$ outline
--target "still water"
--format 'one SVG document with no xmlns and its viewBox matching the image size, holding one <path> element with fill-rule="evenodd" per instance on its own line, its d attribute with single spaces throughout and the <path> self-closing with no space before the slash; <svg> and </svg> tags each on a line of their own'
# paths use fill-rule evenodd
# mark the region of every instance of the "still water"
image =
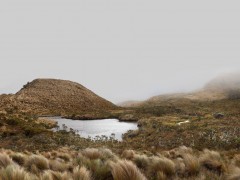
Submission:
<svg viewBox="0 0 240 180">
<path fill-rule="evenodd" d="M 71 128 L 82 137 L 86 138 L 91 137 L 92 139 L 97 137 L 98 136 L 102 136 L 113 137 L 118 140 L 121 141 L 122 139 L 122 135 L 128 131 L 131 130 L 138 130 L 137 123 L 133 122 L 120 122 L 119 120 L 115 119 L 95 120 L 76 120 L 66 119 L 59 117 L 54 117 L 50 119 L 57 121 L 58 122 L 59 130 L 63 130 L 65 128 L 66 130 L 70 130 L 70 128 Z"/>
</svg>

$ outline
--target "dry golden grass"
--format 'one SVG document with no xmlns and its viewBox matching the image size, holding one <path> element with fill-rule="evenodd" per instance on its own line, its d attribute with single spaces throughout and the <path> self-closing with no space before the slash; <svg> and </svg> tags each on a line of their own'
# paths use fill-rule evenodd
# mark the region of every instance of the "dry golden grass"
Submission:
<svg viewBox="0 0 240 180">
<path fill-rule="evenodd" d="M 56 171 L 61 172 L 68 171 L 70 169 L 70 165 L 66 164 L 66 163 L 58 161 L 59 160 L 50 160 L 49 163 L 49 167 L 52 171 Z"/>
<path fill-rule="evenodd" d="M 121 154 L 122 159 L 110 150 L 106 149 L 88 149 L 77 151 L 67 149 L 63 149 L 51 152 L 21 153 L 8 150 L 0 149 L 0 180 L 18 180 L 22 179 L 41 180 L 120 180 L 143 180 L 150 179 L 163 180 L 174 179 L 178 180 L 182 179 L 187 180 L 209 179 L 214 180 L 238 180 L 240 176 L 240 169 L 238 166 L 239 160 L 239 156 L 236 152 L 236 155 L 232 154 L 230 155 L 223 153 L 221 154 L 215 151 L 206 150 L 197 152 L 185 147 L 181 147 L 170 151 L 156 152 L 155 155 L 149 152 L 140 152 L 128 150 Z M 65 155 L 69 152 L 65 159 L 60 157 Z M 130 160 L 125 160 L 127 156 Z"/>
<path fill-rule="evenodd" d="M 80 167 L 76 167 L 75 169 L 74 167 L 73 174 L 73 180 L 91 180 L 92 178 L 90 171 L 89 171 L 84 167 L 78 168 Z"/>
<path fill-rule="evenodd" d="M 145 155 L 135 155 L 133 159 L 133 161 L 137 166 L 139 168 L 145 170 L 147 170 L 148 166 L 149 166 L 150 162 L 149 158 Z"/>
<path fill-rule="evenodd" d="M 234 168 L 231 170 L 231 174 L 228 176 L 227 180 L 239 180 L 240 178 L 240 168 Z"/>
<path fill-rule="evenodd" d="M 23 166 L 26 162 L 26 156 L 22 154 L 18 153 L 13 154 L 15 153 L 11 154 L 10 156 L 14 162 L 21 166 Z"/>
<path fill-rule="evenodd" d="M 167 158 L 163 157 L 153 157 L 151 161 L 150 166 L 149 168 L 152 173 L 156 173 L 160 172 L 164 173 L 167 176 L 174 176 L 176 171 L 174 162 L 171 160 Z"/>
<path fill-rule="evenodd" d="M 240 154 L 236 154 L 238 155 L 235 155 L 233 161 L 234 165 L 240 168 Z"/>
<path fill-rule="evenodd" d="M 29 173 L 28 173 L 18 166 L 14 165 L 10 165 L 5 168 L 2 168 L 0 171 L 0 179 L 3 180 L 33 180 L 37 177 L 32 176 L 34 175 L 29 175 Z"/>
<path fill-rule="evenodd" d="M 97 159 L 99 159 L 101 156 L 101 154 L 98 149 L 90 148 L 85 149 L 82 153 L 82 155 L 92 160 Z"/>
<path fill-rule="evenodd" d="M 140 171 L 133 163 L 129 161 L 123 160 L 124 161 L 119 161 L 116 163 L 111 163 L 111 170 L 114 180 L 146 180 L 146 178 Z"/>
<path fill-rule="evenodd" d="M 31 172 L 35 174 L 39 174 L 41 172 L 45 170 L 48 170 L 49 168 L 49 164 L 48 160 L 44 157 L 39 155 L 33 155 L 29 157 L 25 164 L 25 167 Z"/>
<path fill-rule="evenodd" d="M 13 162 L 10 158 L 6 153 L 1 153 L 0 156 L 0 168 L 5 168 L 10 165 L 14 163 Z"/>
<path fill-rule="evenodd" d="M 122 154 L 122 158 L 124 158 L 130 160 L 134 158 L 135 152 L 132 150 L 124 150 Z"/>
<path fill-rule="evenodd" d="M 72 178 L 70 174 L 65 172 L 63 173 L 51 171 L 46 171 L 40 178 L 40 180 L 72 180 Z"/>
<path fill-rule="evenodd" d="M 221 158 L 221 157 L 220 153 L 215 151 L 211 151 L 206 149 L 201 155 L 200 158 L 200 162 L 202 166 L 211 171 L 214 171 L 220 174 L 224 173 L 226 170 L 226 168 Z"/>
<path fill-rule="evenodd" d="M 183 154 L 183 159 L 185 166 L 185 172 L 188 176 L 197 175 L 200 171 L 200 164 L 198 158 L 190 154 L 185 154 L 184 156 Z"/>
</svg>

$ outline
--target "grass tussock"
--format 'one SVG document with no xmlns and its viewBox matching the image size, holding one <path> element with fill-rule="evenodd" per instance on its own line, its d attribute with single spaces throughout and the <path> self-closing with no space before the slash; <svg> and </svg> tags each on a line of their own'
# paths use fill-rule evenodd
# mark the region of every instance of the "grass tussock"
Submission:
<svg viewBox="0 0 240 180">
<path fill-rule="evenodd" d="M 27 179 L 36 180 L 130 180 L 145 180 L 147 179 L 152 180 L 185 179 L 190 180 L 195 179 L 238 180 L 240 176 L 239 159 L 239 153 L 231 154 L 221 153 L 214 151 L 207 150 L 201 151 L 193 151 L 191 148 L 181 147 L 168 151 L 159 151 L 154 154 L 149 152 L 142 152 L 127 150 L 120 154 L 114 154 L 111 150 L 102 148 L 98 149 L 88 149 L 78 150 L 63 149 L 47 152 L 38 152 L 33 153 L 27 152 L 16 152 L 9 150 L 0 149 L 0 180 L 29 180 Z"/>
<path fill-rule="evenodd" d="M 221 158 L 221 156 L 219 152 L 207 150 L 204 150 L 204 151 L 200 157 L 200 162 L 202 166 L 206 168 L 206 169 L 210 171 L 214 171 L 220 174 L 223 174 L 226 170 L 226 168 Z"/>
<path fill-rule="evenodd" d="M 124 158 L 130 160 L 134 158 L 135 152 L 132 150 L 124 150 L 122 154 L 122 158 Z"/>
<path fill-rule="evenodd" d="M 38 155 L 33 155 L 29 157 L 25 165 L 25 166 L 28 170 L 29 171 L 35 174 L 39 174 L 41 172 L 45 170 L 47 170 L 51 167 L 49 167 L 49 163 L 48 159 L 45 158 L 45 157 Z"/>
<path fill-rule="evenodd" d="M 5 168 L 10 165 L 14 163 L 13 162 L 10 158 L 6 153 L 1 153 L 0 156 L 0 168 Z"/>
<path fill-rule="evenodd" d="M 111 163 L 111 170 L 114 180 L 130 180 L 128 179 L 135 180 L 146 180 L 146 178 L 140 171 L 133 163 L 129 161 L 124 160 L 116 163 Z"/>
<path fill-rule="evenodd" d="M 240 178 L 240 168 L 233 168 L 231 171 L 231 172 L 228 176 L 227 180 L 239 180 Z"/>
<path fill-rule="evenodd" d="M 80 167 L 76 167 L 73 171 L 73 180 L 91 180 L 92 178 L 90 171 L 88 170 L 84 167 L 78 168 Z"/>
<path fill-rule="evenodd" d="M 26 156 L 22 154 L 18 153 L 14 154 L 11 154 L 10 156 L 14 162 L 21 166 L 25 166 L 24 165 L 26 162 Z"/>
<path fill-rule="evenodd" d="M 186 154 L 183 156 L 183 160 L 185 165 L 185 174 L 189 176 L 191 176 L 199 174 L 200 170 L 200 164 L 198 158 L 190 154 Z"/>
<path fill-rule="evenodd" d="M 169 177 L 174 176 L 176 171 L 174 162 L 170 159 L 163 157 L 153 157 L 152 161 L 151 162 L 149 170 L 153 173 L 153 174 L 158 173 L 160 172 Z"/>
<path fill-rule="evenodd" d="M 0 171 L 0 179 L 3 180 L 34 180 L 36 177 L 33 176 L 28 173 L 23 169 L 18 166 L 14 165 L 10 165 L 5 168 L 2 168 Z"/>
<path fill-rule="evenodd" d="M 82 155 L 92 160 L 99 159 L 101 156 L 101 154 L 98 149 L 90 148 L 85 149 L 82 153 Z"/>
</svg>

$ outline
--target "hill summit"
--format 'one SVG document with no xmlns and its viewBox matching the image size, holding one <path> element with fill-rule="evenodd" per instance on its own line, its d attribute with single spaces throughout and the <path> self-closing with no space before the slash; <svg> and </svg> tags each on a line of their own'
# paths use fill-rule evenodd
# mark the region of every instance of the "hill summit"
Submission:
<svg viewBox="0 0 240 180">
<path fill-rule="evenodd" d="M 6 100 L 19 109 L 23 111 L 27 111 L 35 113 L 42 115 L 52 115 L 74 113 L 78 113 L 84 111 L 93 111 L 114 109 L 116 106 L 110 102 L 102 98 L 91 91 L 85 87 L 75 82 L 65 80 L 51 79 L 37 79 L 24 85 L 22 89 L 14 95 L 9 97 L 5 97 L 5 102 Z"/>
</svg>

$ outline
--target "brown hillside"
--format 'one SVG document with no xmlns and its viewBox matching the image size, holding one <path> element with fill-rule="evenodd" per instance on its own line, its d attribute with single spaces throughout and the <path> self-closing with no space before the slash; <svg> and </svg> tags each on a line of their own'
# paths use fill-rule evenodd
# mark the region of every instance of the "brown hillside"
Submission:
<svg viewBox="0 0 240 180">
<path fill-rule="evenodd" d="M 95 94 L 91 91 L 83 86 L 77 83 L 69 81 L 64 80 L 48 79 L 37 79 L 27 84 L 18 92 L 14 95 L 8 98 L 4 98 L 4 104 L 12 103 L 10 104 L 23 111 L 27 111 L 41 115 L 56 115 L 72 113 L 78 113 L 84 111 L 93 111 L 114 109 L 116 106 L 110 102 L 102 98 Z"/>
<path fill-rule="evenodd" d="M 210 101 L 228 99 L 240 99 L 240 73 L 230 73 L 232 74 L 228 74 L 221 76 L 220 76 L 212 80 L 208 83 L 202 89 L 195 91 L 187 93 L 183 93 L 167 94 L 151 97 L 151 98 L 145 101 L 133 102 L 129 101 L 132 103 L 125 102 L 127 103 L 122 103 L 122 106 L 127 107 L 133 107 L 149 105 L 159 105 L 164 104 L 168 102 L 173 103 L 180 103 L 184 101 Z"/>
</svg>

